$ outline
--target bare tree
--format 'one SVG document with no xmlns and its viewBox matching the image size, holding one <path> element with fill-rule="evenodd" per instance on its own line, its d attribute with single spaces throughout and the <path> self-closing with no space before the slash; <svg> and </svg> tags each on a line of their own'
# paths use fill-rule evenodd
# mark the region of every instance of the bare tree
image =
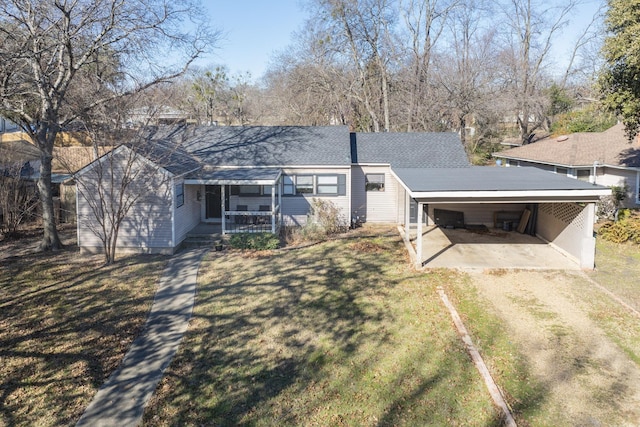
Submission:
<svg viewBox="0 0 640 427">
<path fill-rule="evenodd" d="M 433 80 L 432 71 L 432 64 L 435 53 L 436 46 L 445 29 L 445 25 L 451 12 L 455 9 L 460 0 L 408 0 L 400 3 L 400 12 L 404 19 L 404 27 L 407 35 L 403 37 L 407 44 L 405 55 L 409 67 L 404 74 L 408 77 L 404 81 L 408 99 L 405 99 L 406 109 L 406 130 L 411 132 L 416 126 L 432 108 L 433 93 L 431 84 Z"/>
<path fill-rule="evenodd" d="M 42 206 L 44 234 L 40 249 L 55 249 L 61 247 L 55 224 L 51 186 L 51 167 L 54 142 L 58 133 L 65 130 L 79 118 L 88 114 L 97 106 L 103 105 L 121 96 L 139 91 L 179 75 L 185 71 L 188 65 L 216 40 L 216 34 L 211 32 L 202 20 L 203 14 L 195 0 L 61 0 L 36 2 L 28 0 L 2 0 L 0 4 L 0 114 L 19 124 L 31 137 L 41 152 L 41 165 L 38 189 Z M 192 31 L 184 31 L 186 23 L 192 23 Z"/>
<path fill-rule="evenodd" d="M 475 121 L 477 125 L 492 114 L 491 100 L 495 94 L 493 81 L 495 62 L 495 29 L 482 27 L 488 22 L 486 18 L 489 11 L 482 0 L 462 0 L 458 7 L 451 12 L 449 22 L 450 30 L 446 52 L 439 55 L 436 60 L 436 74 L 435 79 L 444 92 L 442 103 L 446 108 L 451 125 L 460 133 L 462 143 L 472 152 L 478 147 L 468 139 L 467 128 L 471 121 Z M 473 138 L 474 142 L 478 142 L 479 138 Z"/>
<path fill-rule="evenodd" d="M 0 166 L 0 231 L 9 234 L 15 233 L 22 224 L 36 215 L 38 202 L 37 195 L 32 182 L 25 179 L 21 175 L 25 165 L 21 162 L 15 163 L 4 164 Z"/>
<path fill-rule="evenodd" d="M 344 59 L 355 72 L 357 79 L 349 86 L 349 95 L 363 105 L 367 112 L 371 122 L 370 129 L 374 131 L 390 130 L 390 112 L 389 108 L 390 86 L 390 62 L 393 57 L 393 38 L 392 31 L 396 14 L 393 8 L 393 2 L 389 0 L 316 0 L 317 10 L 313 18 L 325 23 L 324 32 L 319 33 L 319 39 L 332 46 L 335 51 L 343 55 Z"/>
<path fill-rule="evenodd" d="M 544 94 L 544 90 L 550 83 L 550 76 L 545 72 L 550 60 L 552 43 L 569 21 L 570 16 L 581 0 L 566 0 L 561 3 L 550 4 L 541 0 L 495 0 L 506 29 L 503 35 L 505 48 L 501 51 L 499 56 L 504 72 L 501 77 L 505 95 L 504 102 L 508 104 L 516 119 L 521 139 L 526 142 L 534 131 L 546 123 L 545 113 L 548 109 L 548 99 Z"/>
</svg>

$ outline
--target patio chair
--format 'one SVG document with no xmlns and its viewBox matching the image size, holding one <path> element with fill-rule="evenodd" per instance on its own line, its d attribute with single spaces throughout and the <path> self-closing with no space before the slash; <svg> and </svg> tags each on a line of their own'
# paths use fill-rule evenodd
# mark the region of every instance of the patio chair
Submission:
<svg viewBox="0 0 640 427">
<path fill-rule="evenodd" d="M 242 215 L 236 215 L 235 218 L 235 223 L 238 224 L 247 224 L 248 222 L 248 216 Z M 237 205 L 236 207 L 236 211 L 248 211 L 248 206 L 246 205 Z"/>
<path fill-rule="evenodd" d="M 258 223 L 261 224 L 268 224 L 272 221 L 270 221 L 270 217 L 266 215 L 262 215 L 258 217 Z M 259 211 L 262 212 L 270 212 L 271 210 L 271 206 L 269 205 L 259 205 Z"/>
</svg>

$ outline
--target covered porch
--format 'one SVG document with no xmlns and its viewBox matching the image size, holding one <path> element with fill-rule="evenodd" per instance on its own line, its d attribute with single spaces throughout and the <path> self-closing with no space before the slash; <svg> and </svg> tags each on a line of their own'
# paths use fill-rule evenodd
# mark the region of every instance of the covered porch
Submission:
<svg viewBox="0 0 640 427">
<path fill-rule="evenodd" d="M 232 169 L 206 169 L 198 172 L 196 176 L 185 179 L 185 185 L 196 186 L 196 198 L 200 205 L 201 224 L 215 225 L 222 235 L 237 233 L 258 233 L 263 232 L 278 233 L 282 223 L 281 201 L 282 203 L 281 184 L 282 173 L 280 169 L 270 168 L 236 168 Z"/>
</svg>

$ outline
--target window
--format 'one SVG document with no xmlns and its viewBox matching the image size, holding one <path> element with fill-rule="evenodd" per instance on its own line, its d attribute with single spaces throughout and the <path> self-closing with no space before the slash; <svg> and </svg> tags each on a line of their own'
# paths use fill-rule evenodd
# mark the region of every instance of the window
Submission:
<svg viewBox="0 0 640 427">
<path fill-rule="evenodd" d="M 240 195 L 249 196 L 259 196 L 261 193 L 261 187 L 258 185 L 240 185 L 239 188 L 239 193 Z"/>
<path fill-rule="evenodd" d="M 283 175 L 283 194 L 286 195 L 294 195 L 295 193 L 295 187 L 294 183 L 293 176 L 289 176 L 285 175 L 284 177 Z"/>
<path fill-rule="evenodd" d="M 313 176 L 311 175 L 297 175 L 295 180 L 296 194 L 314 194 Z"/>
<path fill-rule="evenodd" d="M 180 183 L 175 186 L 176 207 L 180 207 L 185 204 L 184 203 L 184 183 Z"/>
<path fill-rule="evenodd" d="M 366 191 L 385 191 L 385 174 L 366 174 L 365 179 L 365 187 Z"/>
<path fill-rule="evenodd" d="M 566 168 L 556 167 L 555 173 L 560 174 L 566 176 L 568 175 L 568 169 Z"/>
<path fill-rule="evenodd" d="M 305 194 L 323 196 L 342 196 L 346 195 L 346 174 L 336 174 L 328 175 L 292 175 L 283 177 L 283 195 L 303 195 Z M 270 191 L 264 194 L 270 194 L 271 187 L 265 187 L 265 191 Z"/>
<path fill-rule="evenodd" d="M 581 169 L 577 170 L 577 179 L 581 181 L 588 182 L 590 181 L 590 177 L 591 173 L 590 170 L 586 169 Z"/>
<path fill-rule="evenodd" d="M 322 195 L 338 195 L 338 175 L 318 175 L 317 178 L 317 194 Z"/>
</svg>

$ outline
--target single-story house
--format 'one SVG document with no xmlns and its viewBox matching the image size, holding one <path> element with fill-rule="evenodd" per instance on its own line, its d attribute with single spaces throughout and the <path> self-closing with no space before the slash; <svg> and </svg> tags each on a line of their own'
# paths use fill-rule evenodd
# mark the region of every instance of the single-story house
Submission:
<svg viewBox="0 0 640 427">
<path fill-rule="evenodd" d="M 622 124 L 618 124 L 603 132 L 583 133 L 577 133 L 555 137 L 550 137 L 525 145 L 492 154 L 507 166 L 528 167 L 534 167 L 583 181 L 609 187 L 616 186 L 627 186 L 627 198 L 622 202 L 625 207 L 636 208 L 640 205 L 640 142 L 636 139 L 632 144 L 628 141 Z"/>
<path fill-rule="evenodd" d="M 352 133 L 344 126 L 275 126 L 227 127 L 187 125 L 152 129 L 142 146 L 123 145 L 84 168 L 76 176 L 78 183 L 77 207 L 78 227 L 78 244 L 84 252 L 99 251 L 102 245 L 94 212 L 99 192 L 116 183 L 129 163 L 136 172 L 138 180 L 130 200 L 131 208 L 120 229 L 118 249 L 172 253 L 180 246 L 191 230 L 203 223 L 218 224 L 222 233 L 266 231 L 277 232 L 281 225 L 304 225 L 314 197 L 330 201 L 339 209 L 345 225 L 351 220 L 399 224 L 421 235 L 424 225 L 460 226 L 471 224 L 493 227 L 517 213 L 517 220 L 525 209 L 530 213 L 528 232 L 551 242 L 585 268 L 593 268 L 594 248 L 593 226 L 596 200 L 611 192 L 608 188 L 532 169 L 474 167 L 470 165 L 458 136 L 453 133 Z M 116 165 L 114 179 L 105 179 L 104 165 Z M 416 239 L 417 259 L 421 261 L 422 239 Z"/>
</svg>

